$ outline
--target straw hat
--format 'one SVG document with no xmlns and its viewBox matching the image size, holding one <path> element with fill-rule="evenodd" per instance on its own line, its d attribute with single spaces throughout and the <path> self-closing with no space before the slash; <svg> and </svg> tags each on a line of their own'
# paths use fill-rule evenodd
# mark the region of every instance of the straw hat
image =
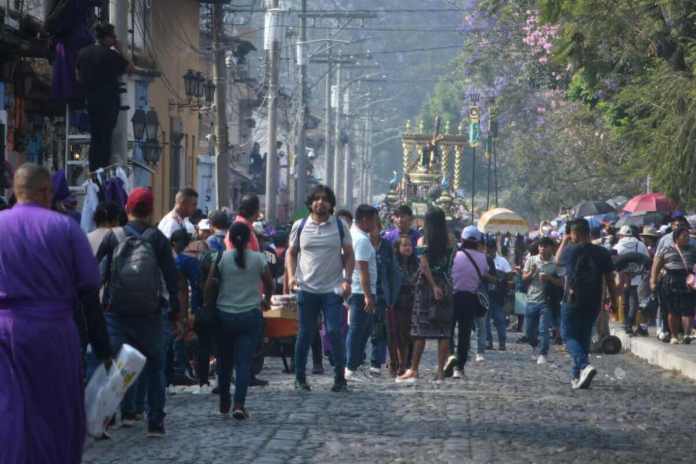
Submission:
<svg viewBox="0 0 696 464">
<path fill-rule="evenodd" d="M 657 238 L 660 236 L 654 226 L 644 226 L 642 231 L 639 235 L 643 237 L 648 237 Z"/>
</svg>

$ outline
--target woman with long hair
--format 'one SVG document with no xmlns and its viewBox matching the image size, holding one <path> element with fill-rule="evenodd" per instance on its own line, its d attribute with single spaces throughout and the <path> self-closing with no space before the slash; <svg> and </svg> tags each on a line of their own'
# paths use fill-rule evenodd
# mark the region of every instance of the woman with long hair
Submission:
<svg viewBox="0 0 696 464">
<path fill-rule="evenodd" d="M 438 340 L 438 363 L 436 381 L 444 381 L 444 367 L 449 351 L 449 339 L 451 335 L 452 317 L 452 280 L 451 275 L 453 258 L 456 250 L 454 238 L 448 233 L 444 210 L 434 207 L 427 212 L 425 218 L 424 236 L 419 240 L 416 252 L 420 262 L 412 316 L 411 334 L 414 339 L 414 346 L 411 367 L 401 376 L 397 378 L 397 382 L 415 382 L 418 377 L 420 361 L 428 338 Z"/>
<path fill-rule="evenodd" d="M 235 419 L 242 420 L 249 417 L 244 405 L 247 391 L 251 378 L 252 360 L 263 326 L 261 306 L 268 307 L 273 288 L 273 282 L 264 254 L 250 250 L 247 246 L 251 237 L 249 227 L 243 223 L 235 223 L 230 229 L 228 235 L 229 242 L 234 245 L 234 249 L 223 254 L 218 267 L 220 283 L 217 305 L 219 316 L 218 338 L 220 359 L 219 383 L 220 403 L 219 407 L 222 414 L 228 414 L 231 406 L 230 384 L 233 365 L 236 370 L 233 415 Z M 265 301 L 262 303 L 259 287 L 259 282 L 263 282 Z"/>
</svg>

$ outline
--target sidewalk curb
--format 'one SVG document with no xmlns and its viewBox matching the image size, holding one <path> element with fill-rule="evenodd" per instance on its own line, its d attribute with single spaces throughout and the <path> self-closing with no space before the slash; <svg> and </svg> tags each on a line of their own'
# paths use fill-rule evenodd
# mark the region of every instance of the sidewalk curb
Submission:
<svg viewBox="0 0 696 464">
<path fill-rule="evenodd" d="M 611 333 L 621 339 L 622 347 L 622 351 L 629 352 L 653 365 L 660 367 L 667 370 L 675 370 L 684 376 L 696 381 L 696 346 L 688 345 L 671 345 L 658 341 L 654 336 L 646 337 L 629 337 L 623 329 L 617 325 L 611 326 Z"/>
</svg>

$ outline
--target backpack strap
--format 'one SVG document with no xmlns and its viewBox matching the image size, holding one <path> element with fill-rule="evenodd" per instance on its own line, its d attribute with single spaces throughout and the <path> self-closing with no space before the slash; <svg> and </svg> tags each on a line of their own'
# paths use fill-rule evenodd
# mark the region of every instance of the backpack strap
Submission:
<svg viewBox="0 0 696 464">
<path fill-rule="evenodd" d="M 339 233 L 340 241 L 340 248 L 344 247 L 343 246 L 343 242 L 345 237 L 345 232 L 342 221 L 339 217 L 336 217 L 337 225 Z"/>
<path fill-rule="evenodd" d="M 298 228 L 294 245 L 296 249 L 297 248 L 299 254 L 300 248 L 300 237 L 303 230 L 306 224 L 308 218 L 304 217 L 301 221 L 298 227 Z"/>
<path fill-rule="evenodd" d="M 124 227 L 117 227 L 112 230 L 113 233 L 116 238 L 118 243 L 120 243 L 124 241 L 127 237 L 127 233 Z"/>
<path fill-rule="evenodd" d="M 468 252 L 466 249 L 462 249 L 462 252 L 466 255 L 473 265 L 475 269 L 480 281 L 482 281 L 482 275 L 479 268 L 477 264 L 470 254 Z"/>
<path fill-rule="evenodd" d="M 138 232 L 137 229 L 130 224 L 127 224 L 123 229 L 125 234 L 132 235 L 140 239 L 142 239 L 144 232 L 143 230 L 143 233 Z"/>
</svg>

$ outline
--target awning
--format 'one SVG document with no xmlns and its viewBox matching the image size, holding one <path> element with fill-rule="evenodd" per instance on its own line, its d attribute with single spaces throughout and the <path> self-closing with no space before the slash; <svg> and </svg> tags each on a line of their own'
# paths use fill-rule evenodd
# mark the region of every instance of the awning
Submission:
<svg viewBox="0 0 696 464">
<path fill-rule="evenodd" d="M 528 222 L 518 214 L 506 208 L 498 208 L 488 211 L 481 216 L 478 223 L 478 229 L 484 233 L 529 233 L 529 227 Z"/>
</svg>

